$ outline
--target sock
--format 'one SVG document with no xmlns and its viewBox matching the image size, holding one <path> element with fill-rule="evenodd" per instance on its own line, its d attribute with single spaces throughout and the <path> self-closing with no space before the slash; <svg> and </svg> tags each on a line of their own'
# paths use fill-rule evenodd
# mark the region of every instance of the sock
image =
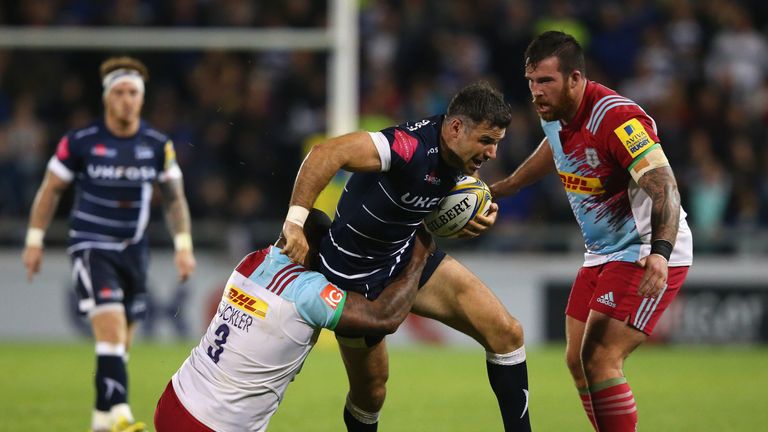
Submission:
<svg viewBox="0 0 768 432">
<path fill-rule="evenodd" d="M 528 406 L 529 398 L 526 358 L 524 346 L 520 348 L 510 353 L 504 354 L 486 353 L 487 363 L 486 361 L 488 375 L 491 386 L 497 398 L 503 421 L 505 431 L 531 431 Z"/>
<path fill-rule="evenodd" d="M 113 405 L 127 402 L 127 376 L 125 364 L 123 358 L 125 351 L 124 345 L 104 342 L 97 342 L 96 347 L 97 361 L 95 378 L 96 396 L 96 409 L 100 411 L 110 411 Z"/>
<path fill-rule="evenodd" d="M 372 413 L 361 409 L 353 404 L 348 395 L 347 398 L 344 411 L 344 421 L 348 432 L 377 432 L 379 412 Z"/>
<path fill-rule="evenodd" d="M 583 407 L 594 429 L 597 431 L 597 427 L 592 407 L 592 404 L 588 387 L 580 387 L 578 389 L 579 395 L 583 405 Z"/>
<path fill-rule="evenodd" d="M 96 432 L 101 431 L 107 431 L 111 430 L 112 424 L 112 420 L 109 411 L 93 410 L 92 414 L 91 427 L 92 431 Z"/>
<path fill-rule="evenodd" d="M 110 415 L 114 423 L 118 422 L 121 418 L 125 419 L 129 423 L 134 423 L 134 418 L 130 406 L 126 403 L 118 403 L 120 404 L 113 405 L 110 411 Z"/>
<path fill-rule="evenodd" d="M 638 419 L 636 403 L 631 389 L 627 383 L 626 378 L 622 377 L 608 380 L 590 387 L 590 394 L 596 422 L 599 431 L 624 432 L 635 432 Z"/>
</svg>

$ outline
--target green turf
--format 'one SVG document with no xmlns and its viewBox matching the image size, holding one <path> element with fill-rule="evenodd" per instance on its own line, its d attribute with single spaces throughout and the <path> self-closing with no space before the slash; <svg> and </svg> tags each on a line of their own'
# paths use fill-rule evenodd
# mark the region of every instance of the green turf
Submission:
<svg viewBox="0 0 768 432">
<path fill-rule="evenodd" d="M 768 404 L 765 392 L 768 382 L 768 350 L 733 347 L 643 347 L 633 355 L 625 369 L 638 401 L 641 431 L 763 431 L 768 421 Z M 498 431 L 500 422 L 495 400 L 487 383 L 483 355 L 480 351 L 434 348 L 392 349 L 390 364 L 391 370 L 387 399 L 380 426 L 381 431 Z M 0 352 L 0 431 L 87 431 L 92 399 L 92 343 L 64 344 L 20 344 L 2 343 Z M 332 348 L 320 347 L 312 353 L 304 370 L 289 388 L 284 403 L 272 421 L 270 432 L 307 431 L 343 431 L 340 413 L 346 391 L 346 378 L 337 352 Z M 528 354 L 531 389 L 531 412 L 536 431 L 590 431 L 562 361 L 562 345 L 531 349 Z M 187 355 L 193 343 L 166 345 L 141 343 L 132 350 L 130 365 L 131 399 L 137 417 L 150 421 L 156 400 L 173 372 Z"/>
</svg>

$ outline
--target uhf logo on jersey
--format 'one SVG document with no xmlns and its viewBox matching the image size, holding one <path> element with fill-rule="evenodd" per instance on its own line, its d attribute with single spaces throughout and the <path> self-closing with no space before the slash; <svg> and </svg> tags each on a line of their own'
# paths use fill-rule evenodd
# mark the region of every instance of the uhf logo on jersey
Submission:
<svg viewBox="0 0 768 432">
<path fill-rule="evenodd" d="M 338 288 L 331 284 L 328 284 L 323 290 L 320 294 L 321 299 L 332 309 L 335 310 L 338 306 L 341 301 L 344 297 L 344 293 Z"/>
<path fill-rule="evenodd" d="M 642 124 L 634 117 L 614 130 L 614 132 L 623 144 L 632 157 L 634 158 L 646 148 L 653 143 L 650 137 Z"/>
<path fill-rule="evenodd" d="M 154 151 L 151 147 L 143 145 L 135 146 L 134 152 L 135 158 L 138 160 L 146 159 L 150 159 L 154 158 Z"/>
<path fill-rule="evenodd" d="M 88 164 L 87 169 L 88 175 L 92 178 L 97 179 L 116 180 L 149 181 L 154 180 L 156 176 L 156 171 L 154 167 L 142 166 L 139 167 L 133 166 L 96 165 L 92 164 Z"/>
<path fill-rule="evenodd" d="M 258 318 L 263 319 L 266 317 L 268 310 L 268 304 L 260 298 L 252 296 L 242 291 L 232 284 L 227 286 L 227 290 L 225 294 L 225 299 L 234 306 Z"/>
<path fill-rule="evenodd" d="M 440 197 L 424 197 L 417 195 L 411 196 L 409 191 L 401 196 L 401 201 L 405 204 L 411 205 L 417 207 L 428 209 L 437 205 L 441 199 Z"/>
<path fill-rule="evenodd" d="M 559 174 L 561 180 L 565 188 L 568 192 L 572 192 L 580 194 L 588 194 L 593 195 L 605 193 L 605 190 L 600 179 L 596 178 L 584 177 L 574 174 L 560 171 Z"/>
<path fill-rule="evenodd" d="M 91 154 L 95 156 L 109 158 L 113 158 L 117 156 L 117 149 L 107 147 L 105 144 L 99 143 L 91 147 Z"/>
<path fill-rule="evenodd" d="M 424 180 L 424 181 L 433 185 L 439 185 L 441 184 L 441 180 L 435 171 L 433 171 L 425 175 Z"/>
<path fill-rule="evenodd" d="M 589 147 L 585 149 L 585 155 L 586 163 L 593 169 L 600 165 L 600 161 L 596 149 Z"/>
</svg>

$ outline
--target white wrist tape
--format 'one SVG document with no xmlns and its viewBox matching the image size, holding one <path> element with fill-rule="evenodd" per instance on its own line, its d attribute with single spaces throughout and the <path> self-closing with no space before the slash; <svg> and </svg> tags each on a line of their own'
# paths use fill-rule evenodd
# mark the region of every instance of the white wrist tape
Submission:
<svg viewBox="0 0 768 432">
<path fill-rule="evenodd" d="M 176 251 L 187 250 L 193 250 L 192 239 L 190 233 L 179 233 L 174 236 L 174 246 Z"/>
<path fill-rule="evenodd" d="M 309 210 L 301 206 L 295 205 L 290 206 L 285 220 L 293 223 L 302 227 L 303 227 L 306 220 L 309 214 Z"/>
<path fill-rule="evenodd" d="M 43 248 L 43 241 L 45 233 L 44 229 L 36 228 L 28 228 L 25 241 L 25 246 L 30 247 L 36 247 Z"/>
</svg>

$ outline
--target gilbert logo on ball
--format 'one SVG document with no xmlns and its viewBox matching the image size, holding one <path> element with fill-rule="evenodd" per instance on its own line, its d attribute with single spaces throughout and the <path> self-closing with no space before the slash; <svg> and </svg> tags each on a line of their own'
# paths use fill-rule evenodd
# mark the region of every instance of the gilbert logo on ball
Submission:
<svg viewBox="0 0 768 432">
<path fill-rule="evenodd" d="M 479 212 L 486 216 L 489 210 L 492 200 L 489 187 L 481 180 L 467 176 L 460 180 L 454 187 L 440 202 L 437 208 L 427 215 L 425 222 L 427 229 L 436 236 L 449 238 L 458 235 L 462 230 Z"/>
</svg>

